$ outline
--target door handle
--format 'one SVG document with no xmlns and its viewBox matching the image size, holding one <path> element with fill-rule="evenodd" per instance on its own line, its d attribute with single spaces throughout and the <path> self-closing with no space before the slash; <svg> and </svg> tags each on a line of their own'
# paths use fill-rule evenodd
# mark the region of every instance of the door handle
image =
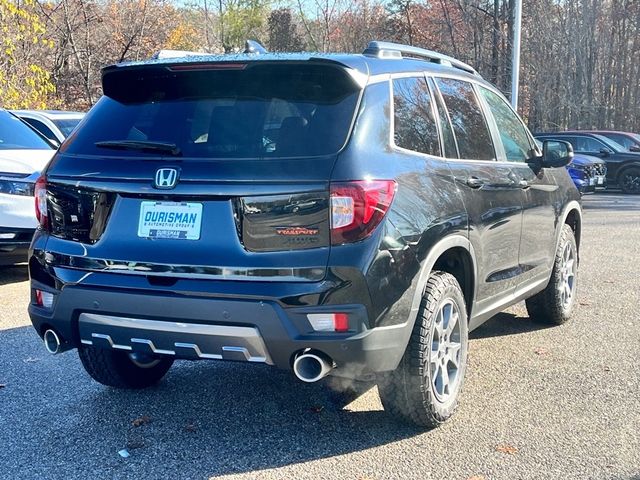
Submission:
<svg viewBox="0 0 640 480">
<path fill-rule="evenodd" d="M 465 182 L 467 186 L 474 189 L 478 189 L 485 185 L 486 181 L 477 177 L 471 176 L 473 177 L 468 177 Z"/>
<path fill-rule="evenodd" d="M 523 189 L 527 189 L 531 187 L 530 186 L 527 180 L 523 179 L 518 182 L 518 184 L 519 188 Z"/>
</svg>

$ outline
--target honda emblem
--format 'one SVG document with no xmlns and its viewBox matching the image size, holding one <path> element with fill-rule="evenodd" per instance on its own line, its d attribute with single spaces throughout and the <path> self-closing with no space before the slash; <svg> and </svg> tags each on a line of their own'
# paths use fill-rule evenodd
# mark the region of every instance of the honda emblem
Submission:
<svg viewBox="0 0 640 480">
<path fill-rule="evenodd" d="M 163 169 L 158 169 L 155 175 L 154 187 L 158 189 L 171 189 L 175 187 L 177 183 L 178 179 L 178 170 L 173 168 L 161 168 Z"/>
</svg>

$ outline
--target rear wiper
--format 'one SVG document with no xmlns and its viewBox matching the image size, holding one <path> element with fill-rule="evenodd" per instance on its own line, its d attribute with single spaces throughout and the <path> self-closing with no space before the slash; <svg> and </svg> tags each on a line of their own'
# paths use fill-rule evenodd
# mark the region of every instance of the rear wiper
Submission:
<svg viewBox="0 0 640 480">
<path fill-rule="evenodd" d="M 180 149 L 176 144 L 163 142 L 132 140 L 111 140 L 107 141 L 99 141 L 94 143 L 96 147 L 115 149 L 151 151 L 168 153 L 173 156 L 179 156 L 181 153 Z"/>
</svg>

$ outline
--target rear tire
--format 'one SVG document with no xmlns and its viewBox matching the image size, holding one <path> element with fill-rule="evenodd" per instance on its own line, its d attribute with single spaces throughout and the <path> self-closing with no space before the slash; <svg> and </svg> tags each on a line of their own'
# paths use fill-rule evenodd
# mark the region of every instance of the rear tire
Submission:
<svg viewBox="0 0 640 480">
<path fill-rule="evenodd" d="M 457 406 L 466 368 L 468 341 L 468 322 L 465 300 L 461 289 L 455 277 L 448 273 L 437 271 L 430 274 L 413 331 L 404 355 L 397 369 L 383 377 L 379 383 L 380 397 L 385 410 L 394 416 L 424 427 L 436 427 L 451 417 Z"/>
<path fill-rule="evenodd" d="M 631 166 L 626 168 L 621 171 L 618 177 L 618 184 L 624 193 L 629 194 L 640 194 L 640 167 L 635 166 Z"/>
<path fill-rule="evenodd" d="M 557 249 L 552 274 L 548 285 L 543 291 L 526 300 L 526 307 L 531 319 L 538 322 L 555 325 L 560 325 L 565 323 L 569 320 L 574 309 L 577 292 L 578 280 L 578 254 L 577 245 L 573 231 L 569 225 L 563 224 L 560 240 Z"/>
<path fill-rule="evenodd" d="M 98 382 L 104 385 L 117 388 L 134 389 L 142 389 L 153 385 L 159 382 L 169 370 L 173 363 L 173 358 L 152 357 L 144 355 L 132 354 L 128 352 L 97 348 L 93 346 L 81 346 L 78 350 L 79 356 L 83 366 L 89 375 Z"/>
</svg>

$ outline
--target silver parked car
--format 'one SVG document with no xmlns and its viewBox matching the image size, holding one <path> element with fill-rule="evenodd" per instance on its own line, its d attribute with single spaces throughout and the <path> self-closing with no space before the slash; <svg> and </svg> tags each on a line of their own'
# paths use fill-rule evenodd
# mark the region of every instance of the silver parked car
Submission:
<svg viewBox="0 0 640 480">
<path fill-rule="evenodd" d="M 10 112 L 17 116 L 37 130 L 50 140 L 58 144 L 62 143 L 65 139 L 81 121 L 85 114 L 81 112 L 73 112 L 53 110 L 14 110 Z"/>
</svg>

